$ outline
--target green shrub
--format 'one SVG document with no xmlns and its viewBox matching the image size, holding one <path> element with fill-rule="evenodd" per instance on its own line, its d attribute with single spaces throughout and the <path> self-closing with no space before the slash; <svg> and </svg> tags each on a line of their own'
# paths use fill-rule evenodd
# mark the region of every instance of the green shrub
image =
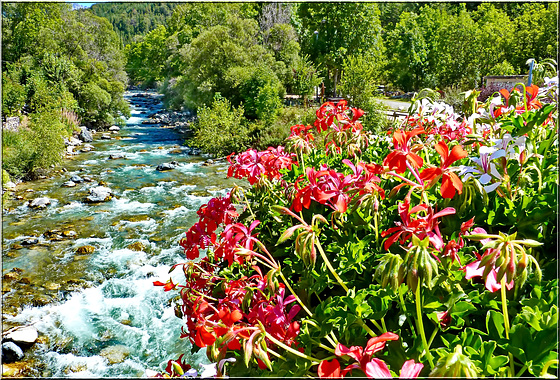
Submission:
<svg viewBox="0 0 560 380">
<path fill-rule="evenodd" d="M 245 124 L 244 111 L 242 106 L 236 108 L 231 106 L 231 103 L 217 93 L 211 107 L 204 107 L 198 110 L 198 120 L 195 126 L 194 136 L 188 143 L 203 150 L 204 152 L 220 156 L 244 150 L 249 143 L 249 131 Z"/>
<path fill-rule="evenodd" d="M 362 124 L 365 130 L 375 133 L 381 133 L 388 130 L 392 123 L 384 112 L 387 108 L 384 104 L 374 98 L 370 97 L 368 101 L 364 103 L 363 110 L 365 111 L 365 115 L 363 117 Z"/>
<path fill-rule="evenodd" d="M 6 116 L 13 116 L 18 114 L 18 111 L 20 111 L 25 103 L 27 95 L 25 87 L 18 82 L 13 80 L 6 73 L 2 73 L 2 113 Z"/>
<path fill-rule="evenodd" d="M 32 114 L 29 121 L 29 128 L 23 128 L 18 132 L 9 132 L 7 131 L 3 133 L 3 169 L 7 171 L 11 176 L 19 178 L 32 171 L 38 168 L 45 168 L 51 165 L 61 162 L 62 157 L 65 147 L 63 136 L 68 134 L 65 126 L 60 120 L 60 115 L 54 112 L 43 112 L 39 114 Z"/>
</svg>

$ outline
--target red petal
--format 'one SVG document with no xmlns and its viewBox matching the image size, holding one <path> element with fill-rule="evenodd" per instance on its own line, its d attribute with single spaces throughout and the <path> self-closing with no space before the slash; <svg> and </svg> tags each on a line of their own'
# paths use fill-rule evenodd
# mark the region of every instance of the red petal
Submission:
<svg viewBox="0 0 560 380">
<path fill-rule="evenodd" d="M 385 346 L 385 342 L 389 340 L 398 340 L 399 336 L 391 332 L 387 332 L 379 336 L 371 338 L 368 342 L 365 351 L 365 355 L 372 355 L 376 352 L 380 350 Z"/>
<path fill-rule="evenodd" d="M 321 378 L 337 378 L 341 377 L 340 370 L 340 365 L 337 359 L 333 359 L 331 362 L 324 360 L 319 364 L 318 369 L 318 376 Z"/>
<path fill-rule="evenodd" d="M 352 122 L 353 120 L 353 122 L 360 118 L 362 115 L 363 117 L 364 111 L 362 109 L 354 108 L 352 108 L 353 116 Z"/>
<path fill-rule="evenodd" d="M 374 357 L 371 361 L 366 364 L 364 371 L 369 378 L 392 378 L 391 374 L 386 364 L 381 360 Z"/>
<path fill-rule="evenodd" d="M 349 348 L 339 343 L 336 348 L 335 351 L 335 355 L 340 356 L 347 355 L 359 362 L 362 358 L 363 354 L 363 348 L 358 346 L 353 346 Z"/>
<path fill-rule="evenodd" d="M 468 153 L 459 145 L 457 145 L 453 147 L 451 152 L 449 156 L 445 161 L 443 166 L 446 168 L 456 161 L 466 157 L 468 156 Z"/>
<path fill-rule="evenodd" d="M 442 172 L 441 168 L 435 167 L 431 167 L 423 170 L 420 174 L 420 178 L 425 181 L 431 180 L 442 174 Z"/>
<path fill-rule="evenodd" d="M 419 168 L 423 166 L 423 159 L 419 156 L 413 153 L 410 153 L 406 155 L 408 156 L 407 157 L 412 160 L 411 161 L 412 165 L 416 168 Z"/>
<path fill-rule="evenodd" d="M 444 198 L 449 199 L 453 198 L 456 192 L 456 190 L 454 186 L 453 187 L 453 182 L 450 178 L 446 172 L 443 177 L 441 187 L 441 196 Z"/>
<path fill-rule="evenodd" d="M 423 367 L 423 364 L 419 363 L 415 363 L 413 359 L 406 361 L 403 365 L 401 369 L 400 376 L 400 378 L 417 378 L 419 374 Z"/>
<path fill-rule="evenodd" d="M 447 144 L 443 141 L 439 141 L 435 146 L 435 150 L 442 156 L 444 162 L 446 160 L 449 154 L 449 150 Z"/>
</svg>

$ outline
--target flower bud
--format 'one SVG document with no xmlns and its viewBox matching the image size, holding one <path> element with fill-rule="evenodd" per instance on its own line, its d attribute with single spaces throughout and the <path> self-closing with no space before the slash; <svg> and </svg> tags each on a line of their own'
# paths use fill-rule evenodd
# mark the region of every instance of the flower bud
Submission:
<svg viewBox="0 0 560 380">
<path fill-rule="evenodd" d="M 398 255 L 390 253 L 386 253 L 381 259 L 379 264 L 376 269 L 374 276 L 377 279 L 381 282 L 382 287 L 386 287 L 389 283 L 392 289 L 396 292 L 402 280 L 399 274 L 401 267 L 403 263 L 403 259 Z"/>
<path fill-rule="evenodd" d="M 478 377 L 478 369 L 468 356 L 464 355 L 462 352 L 462 347 L 458 344 L 455 348 L 454 352 L 440 358 L 435 367 L 429 375 L 429 377 L 436 377 L 457 378 L 461 377 L 472 378 Z"/>
</svg>

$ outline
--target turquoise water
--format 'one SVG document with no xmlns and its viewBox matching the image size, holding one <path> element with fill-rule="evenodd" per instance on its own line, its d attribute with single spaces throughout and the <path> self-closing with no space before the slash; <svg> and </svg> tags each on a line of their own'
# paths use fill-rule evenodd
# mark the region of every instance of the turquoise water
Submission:
<svg viewBox="0 0 560 380">
<path fill-rule="evenodd" d="M 29 355 L 43 364 L 37 376 L 70 377 L 140 377 L 147 368 L 160 371 L 165 367 L 167 360 L 176 358 L 184 352 L 189 359 L 190 342 L 178 338 L 183 322 L 175 316 L 172 298 L 178 294 L 164 293 L 162 287 L 153 287 L 152 282 L 158 280 L 165 282 L 171 277 L 180 279 L 180 273 L 167 274 L 171 265 L 185 261 L 184 255 L 177 242 L 197 219 L 196 210 L 214 196 L 227 194 L 234 181 L 226 178 L 227 166 L 223 164 L 203 165 L 208 157 L 193 155 L 181 136 L 172 129 L 150 124 L 141 124 L 148 114 L 161 108 L 160 104 L 150 109 L 137 105 L 134 91 L 125 95 L 131 103 L 132 116 L 118 134 L 120 139 L 93 141 L 94 151 L 77 155 L 63 164 L 68 170 L 51 178 L 18 185 L 17 194 L 24 199 L 5 203 L 3 217 L 3 274 L 15 267 L 21 268 L 29 283 L 19 283 L 3 289 L 4 320 L 13 323 L 34 323 L 43 338 Z M 82 202 L 90 189 L 101 181 L 117 195 L 109 202 L 92 205 Z M 42 235 L 52 229 L 76 231 L 78 238 L 52 242 Z M 27 205 L 29 201 L 45 195 L 53 201 L 45 210 L 32 210 Z M 79 183 L 73 188 L 60 187 L 73 174 L 91 176 L 95 181 Z M 179 162 L 176 170 L 157 172 L 156 165 L 171 161 Z M 125 359 L 113 364 L 107 359 L 106 351 L 121 351 Z M 80 254 L 75 251 L 83 245 L 93 246 L 96 250 L 90 254 Z M 27 238 L 38 237 L 39 244 L 17 247 Z M 46 296 L 52 302 L 36 307 L 38 298 Z M 190 359 L 194 363 L 204 362 L 201 352 Z M 128 247 L 139 242 L 144 248 L 139 252 Z M 109 159 L 111 154 L 124 154 L 125 158 Z"/>
</svg>

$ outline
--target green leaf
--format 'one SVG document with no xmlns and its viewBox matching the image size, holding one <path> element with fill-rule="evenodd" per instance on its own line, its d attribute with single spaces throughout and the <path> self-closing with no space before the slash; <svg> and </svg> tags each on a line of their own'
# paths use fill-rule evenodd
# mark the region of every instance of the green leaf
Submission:
<svg viewBox="0 0 560 380">
<path fill-rule="evenodd" d="M 502 314 L 493 310 L 489 310 L 486 317 L 486 326 L 489 336 L 494 337 L 504 338 L 504 319 Z"/>
</svg>

